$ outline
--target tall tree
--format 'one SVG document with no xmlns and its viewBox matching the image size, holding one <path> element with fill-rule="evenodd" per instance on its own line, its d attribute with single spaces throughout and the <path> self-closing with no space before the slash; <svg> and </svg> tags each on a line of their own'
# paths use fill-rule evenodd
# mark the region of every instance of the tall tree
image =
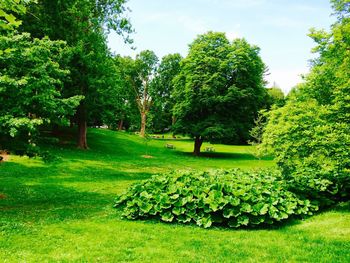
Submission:
<svg viewBox="0 0 350 263">
<path fill-rule="evenodd" d="M 24 30 L 31 32 L 34 36 L 41 37 L 46 35 L 53 39 L 58 39 L 66 41 L 71 50 L 72 56 L 69 66 L 71 73 L 71 78 L 64 83 L 64 96 L 78 95 L 82 95 L 86 98 L 81 101 L 75 116 L 75 121 L 78 126 L 78 147 L 84 149 L 88 147 L 86 138 L 87 124 L 91 110 L 96 106 L 96 102 L 104 92 L 108 92 L 109 83 L 104 82 L 107 70 L 105 61 L 110 57 L 106 42 L 106 32 L 110 29 L 115 30 L 117 33 L 122 34 L 131 32 L 130 24 L 122 15 L 125 10 L 124 4 L 127 0 L 71 0 L 61 1 L 39 0 L 37 5 L 31 5 L 29 15 L 25 16 L 23 26 Z"/>
<path fill-rule="evenodd" d="M 150 114 L 152 117 L 152 129 L 157 132 L 163 132 L 170 129 L 174 121 L 172 110 L 175 103 L 173 95 L 174 89 L 174 83 L 173 81 L 180 71 L 180 63 L 183 58 L 180 54 L 176 53 L 174 54 L 170 54 L 163 57 L 159 66 L 157 72 L 156 76 L 152 82 L 154 94 L 151 95 L 154 97 L 154 104 L 151 110 Z"/>
<path fill-rule="evenodd" d="M 245 143 L 249 137 L 249 131 L 254 124 L 254 119 L 257 115 L 258 110 L 262 107 L 266 92 L 263 78 L 265 66 L 259 55 L 259 48 L 248 44 L 244 39 L 236 39 L 231 44 L 223 33 L 209 32 L 198 37 L 190 46 L 189 55 L 181 62 L 181 71 L 176 80 L 176 103 L 174 107 L 174 114 L 177 119 L 174 128 L 176 132 L 188 134 L 195 139 L 194 154 L 199 155 L 203 140 L 215 142 Z"/>
<path fill-rule="evenodd" d="M 152 87 L 153 87 L 151 82 L 154 78 L 157 69 L 158 59 L 154 52 L 149 50 L 145 50 L 136 56 L 135 64 L 137 73 L 136 78 L 134 81 L 136 85 L 133 86 L 135 92 L 136 100 L 140 114 L 141 122 L 140 129 L 140 133 L 141 137 L 145 137 L 147 121 L 147 116 L 154 102 L 154 98 L 152 96 Z"/>
<path fill-rule="evenodd" d="M 119 82 L 119 87 L 118 96 L 121 101 L 119 109 L 116 115 L 116 119 L 118 122 L 118 129 L 121 130 L 125 126 L 133 130 L 140 129 L 140 115 L 137 103 L 135 99 L 135 89 L 134 85 L 139 82 L 135 81 L 136 72 L 135 61 L 130 57 L 124 57 L 117 55 L 114 59 L 115 64 L 118 76 L 117 82 Z"/>
<path fill-rule="evenodd" d="M 154 95 L 157 93 L 154 91 L 155 85 L 152 85 L 152 81 L 154 80 L 157 69 L 158 63 L 158 59 L 154 52 L 149 50 L 146 50 L 141 52 L 137 55 L 135 61 L 129 57 L 119 58 L 121 61 L 121 65 L 123 65 L 122 74 L 126 83 L 129 83 L 125 86 L 132 89 L 134 97 L 140 116 L 140 134 L 143 138 L 146 132 L 147 118 L 150 110 L 153 105 L 154 101 Z"/>
<path fill-rule="evenodd" d="M 323 204 L 329 204 L 329 200 L 338 200 L 350 198 L 350 140 L 350 62 L 349 58 L 350 42 L 350 0 L 333 0 L 331 2 L 338 20 L 332 25 L 330 32 L 312 29 L 310 35 L 318 45 L 312 50 L 320 55 L 313 62 L 313 66 L 310 73 L 306 78 L 306 82 L 300 85 L 289 97 L 285 106 L 270 112 L 269 119 L 263 138 L 263 149 L 275 156 L 278 164 L 286 178 L 295 186 L 296 190 L 309 197 L 316 198 Z"/>
</svg>

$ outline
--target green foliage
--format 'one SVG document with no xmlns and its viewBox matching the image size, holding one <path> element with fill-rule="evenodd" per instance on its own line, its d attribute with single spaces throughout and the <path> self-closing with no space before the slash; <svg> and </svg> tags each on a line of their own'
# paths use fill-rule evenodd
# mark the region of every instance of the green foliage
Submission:
<svg viewBox="0 0 350 263">
<path fill-rule="evenodd" d="M 1 0 L 0 5 L 0 32 L 2 31 L 6 32 L 10 32 L 21 25 L 22 21 L 18 20 L 16 16 L 24 14 L 26 11 L 26 5 L 30 2 L 36 2 L 32 0 Z M 0 51 L 0 56 L 1 54 L 1 49 Z"/>
<path fill-rule="evenodd" d="M 87 149 L 86 132 L 87 124 L 101 125 L 103 121 L 111 122 L 111 119 L 116 116 L 123 102 L 117 94 L 120 89 L 117 72 L 109 50 L 107 46 L 107 33 L 111 30 L 115 30 L 118 34 L 123 35 L 125 40 L 128 41 L 128 34 L 132 32 L 130 24 L 123 14 L 126 9 L 124 5 L 126 0 L 70 0 L 62 1 L 40 0 L 37 4 L 33 4 L 28 7 L 29 13 L 23 17 L 23 24 L 20 29 L 26 32 L 29 32 L 35 37 L 41 38 L 47 36 L 51 39 L 56 40 L 64 40 L 69 47 L 71 55 L 67 64 L 72 75 L 63 82 L 63 97 L 70 97 L 76 95 L 81 95 L 85 98 L 81 101 L 73 120 L 78 126 L 78 146 L 83 149 Z"/>
<path fill-rule="evenodd" d="M 149 50 L 144 50 L 137 55 L 135 61 L 129 57 L 121 58 L 123 57 L 117 57 L 116 60 L 117 65 L 123 66 L 119 68 L 126 89 L 129 89 L 129 94 L 132 93 L 138 110 L 140 115 L 140 134 L 143 138 L 146 134 L 147 118 L 150 110 L 154 103 L 154 100 L 157 92 L 154 90 L 159 87 L 152 84 L 154 78 L 156 74 L 158 66 L 158 59 L 154 52 Z"/>
<path fill-rule="evenodd" d="M 350 163 L 350 154 L 348 150 L 350 145 L 350 134 L 349 125 L 342 123 L 331 123 L 330 119 L 332 112 L 328 107 L 320 105 L 314 100 L 309 100 L 306 102 L 290 101 L 282 108 L 276 109 L 269 114 L 269 121 L 263 136 L 263 143 L 262 147 L 270 153 L 275 155 L 276 162 L 282 170 L 285 179 L 291 181 L 294 191 L 302 193 L 310 198 L 317 199 L 324 204 L 329 204 L 327 200 L 343 198 L 349 195 L 350 187 L 349 167 Z"/>
<path fill-rule="evenodd" d="M 318 45 L 313 50 L 320 55 L 313 62 L 313 66 L 310 74 L 306 76 L 306 82 L 298 86 L 289 97 L 285 107 L 273 110 L 269 115 L 269 119 L 263 139 L 262 149 L 274 155 L 286 179 L 290 181 L 295 191 L 317 200 L 323 205 L 327 205 L 333 202 L 350 198 L 350 95 L 350 70 L 349 50 L 350 46 L 350 32 L 349 1 L 331 1 L 338 17 L 337 22 L 333 24 L 329 33 L 312 29 L 310 35 Z"/>
<path fill-rule="evenodd" d="M 285 103 L 285 97 L 283 92 L 278 86 L 274 85 L 273 87 L 267 89 L 268 94 L 269 104 L 274 105 L 278 107 L 280 107 L 284 105 Z"/>
<path fill-rule="evenodd" d="M 254 121 L 254 126 L 250 131 L 250 137 L 253 139 L 249 141 L 249 144 L 253 145 L 257 145 L 261 144 L 263 135 L 265 128 L 267 122 L 266 117 L 267 112 L 265 110 L 261 110 L 258 114 L 258 116 Z"/>
<path fill-rule="evenodd" d="M 263 78 L 265 66 L 259 55 L 259 48 L 249 44 L 245 39 L 235 39 L 231 44 L 223 33 L 209 32 L 200 36 L 191 44 L 188 56 L 182 61 L 180 74 L 175 78 L 176 96 L 176 103 L 174 107 L 174 114 L 177 120 L 174 126 L 175 132 L 188 134 L 192 137 L 200 138 L 213 142 L 236 143 L 246 143 L 249 137 L 249 130 L 253 127 L 253 123 L 258 111 L 263 107 L 266 94 Z"/>
<path fill-rule="evenodd" d="M 174 80 L 179 73 L 181 68 L 180 63 L 182 60 L 182 55 L 175 53 L 177 54 L 170 54 L 163 57 L 159 66 L 157 70 L 156 75 L 152 83 L 152 96 L 154 102 L 150 112 L 150 116 L 152 119 L 151 125 L 150 125 L 154 132 L 160 132 L 169 131 L 173 122 L 173 115 L 172 110 L 174 106 L 175 102 L 173 94 L 174 92 Z"/>
<path fill-rule="evenodd" d="M 297 215 L 310 215 L 319 208 L 306 199 L 301 199 L 291 192 L 286 190 L 286 186 L 278 174 L 270 171 L 244 172 L 236 169 L 227 171 L 219 170 L 214 170 L 210 172 L 173 172 L 168 174 L 155 176 L 144 182 L 134 185 L 124 194 L 119 196 L 116 203 L 116 207 L 123 207 L 123 214 L 127 219 L 150 218 L 158 218 L 166 222 L 172 222 L 187 223 L 194 222 L 198 225 L 206 228 L 214 224 L 222 224 L 230 227 L 253 226 L 264 224 L 272 224 Z"/>
<path fill-rule="evenodd" d="M 63 68 L 62 58 L 67 52 L 65 43 L 58 41 L 51 41 L 47 38 L 41 39 L 32 39 L 29 34 L 20 34 L 18 35 L 0 36 L 0 50 L 9 50 L 0 57 L 0 146 L 10 149 L 16 144 L 22 144 L 21 148 L 29 148 L 33 147 L 39 126 L 46 123 L 61 121 L 70 115 L 74 114 L 74 110 L 77 106 L 82 97 L 75 96 L 63 99 L 61 95 L 63 79 L 68 75 L 69 71 Z M 13 140 L 19 140 L 15 144 Z"/>
</svg>

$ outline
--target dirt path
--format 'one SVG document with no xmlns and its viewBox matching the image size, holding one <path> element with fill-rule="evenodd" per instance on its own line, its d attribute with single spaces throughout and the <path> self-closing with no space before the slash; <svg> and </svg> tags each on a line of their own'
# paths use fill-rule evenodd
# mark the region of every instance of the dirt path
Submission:
<svg viewBox="0 0 350 263">
<path fill-rule="evenodd" d="M 1 162 L 8 161 L 9 160 L 9 156 L 8 152 L 4 151 L 0 151 L 0 157 L 3 157 L 1 158 L 0 159 L 2 159 Z"/>
</svg>

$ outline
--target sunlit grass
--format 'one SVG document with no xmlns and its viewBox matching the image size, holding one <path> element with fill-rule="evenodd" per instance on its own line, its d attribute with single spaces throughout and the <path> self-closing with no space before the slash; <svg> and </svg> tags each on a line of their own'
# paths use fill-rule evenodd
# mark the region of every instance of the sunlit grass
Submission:
<svg viewBox="0 0 350 263">
<path fill-rule="evenodd" d="M 191 156 L 192 142 L 184 140 L 145 140 L 134 135 L 94 129 L 89 132 L 89 151 L 80 151 L 74 148 L 74 143 L 48 147 L 58 160 L 50 164 L 43 163 L 40 159 L 12 156 L 9 161 L 0 164 L 0 262 L 131 262 L 235 262 L 239 261 L 254 262 L 350 262 L 350 205 L 346 203 L 334 209 L 301 221 L 295 221 L 271 229 L 235 230 L 222 228 L 204 229 L 190 225 L 167 224 L 154 221 L 130 221 L 121 219 L 120 212 L 113 209 L 114 197 L 135 182 L 146 179 L 156 173 L 164 172 L 174 169 L 202 169 L 239 167 L 245 169 L 251 169 L 273 167 L 275 163 L 271 159 L 259 160 L 252 155 L 254 148 L 250 146 L 211 145 L 216 151 L 201 157 Z M 173 143 L 177 149 L 172 150 L 164 147 L 166 143 Z M 148 154 L 153 158 L 143 158 Z"/>
</svg>

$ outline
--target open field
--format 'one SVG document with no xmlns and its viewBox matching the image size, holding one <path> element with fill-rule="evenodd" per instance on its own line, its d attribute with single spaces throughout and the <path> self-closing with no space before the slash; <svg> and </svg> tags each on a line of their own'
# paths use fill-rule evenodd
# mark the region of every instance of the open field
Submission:
<svg viewBox="0 0 350 263">
<path fill-rule="evenodd" d="M 68 138 L 59 146 L 52 147 L 50 151 L 60 158 L 56 162 L 47 164 L 38 159 L 29 159 L 25 157 L 10 156 L 9 160 L 0 164 L 0 262 L 131 262 L 233 262 L 237 261 L 258 262 L 350 262 L 350 203 L 345 203 L 332 210 L 324 212 L 303 221 L 294 221 L 287 224 L 269 229 L 246 229 L 236 230 L 219 228 L 203 229 L 196 226 L 166 224 L 152 221 L 129 221 L 121 219 L 119 212 L 113 208 L 114 197 L 135 182 L 148 178 L 153 174 L 164 172 L 174 169 L 201 169 L 238 167 L 244 169 L 274 167 L 273 159 L 257 160 L 252 154 L 255 150 L 249 146 L 236 146 L 214 145 L 215 153 L 211 153 L 199 158 L 193 157 L 190 153 L 193 147 L 192 142 L 185 140 L 145 140 L 133 135 L 105 130 L 91 129 L 89 133 L 89 151 L 76 150 L 73 142 Z M 175 149 L 168 149 L 164 147 L 166 143 L 174 144 Z M 203 149 L 209 145 L 204 144 Z"/>
</svg>

